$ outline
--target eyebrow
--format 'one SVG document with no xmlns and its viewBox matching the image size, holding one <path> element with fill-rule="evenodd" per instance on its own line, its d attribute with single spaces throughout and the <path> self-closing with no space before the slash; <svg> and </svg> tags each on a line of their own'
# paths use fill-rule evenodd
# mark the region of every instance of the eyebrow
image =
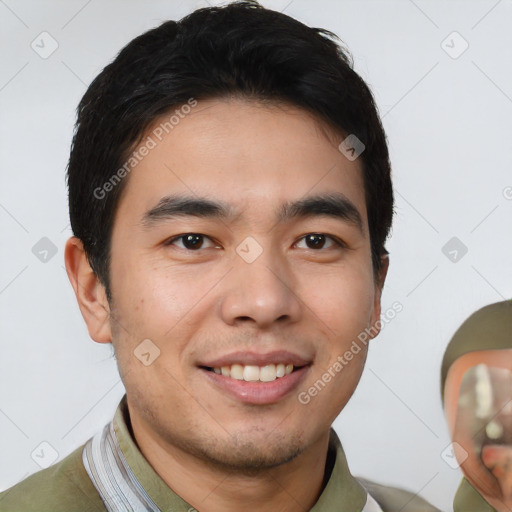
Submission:
<svg viewBox="0 0 512 512">
<path fill-rule="evenodd" d="M 161 199 L 157 205 L 146 212 L 142 218 L 142 225 L 148 229 L 161 222 L 187 216 L 212 219 L 229 220 L 237 217 L 237 213 L 232 206 L 224 202 L 207 198 L 179 195 L 170 195 Z M 285 203 L 276 211 L 277 222 L 287 222 L 295 219 L 321 216 L 325 216 L 341 220 L 355 226 L 364 236 L 363 222 L 362 217 L 355 205 L 345 196 L 339 193 L 327 193 L 329 194 L 316 195 Z"/>
</svg>

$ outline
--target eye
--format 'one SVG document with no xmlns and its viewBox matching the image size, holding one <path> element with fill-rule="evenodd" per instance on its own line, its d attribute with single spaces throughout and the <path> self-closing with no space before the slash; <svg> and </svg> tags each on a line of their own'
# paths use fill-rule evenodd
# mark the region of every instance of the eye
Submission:
<svg viewBox="0 0 512 512">
<path fill-rule="evenodd" d="M 165 242 L 165 246 L 176 245 L 183 249 L 191 251 L 197 251 L 203 248 L 208 248 L 208 246 L 205 247 L 205 242 L 209 242 L 211 247 L 218 247 L 210 238 L 205 235 L 198 233 L 188 233 L 174 237 Z M 345 247 L 345 244 L 335 237 L 321 233 L 311 233 L 302 237 L 300 240 L 305 241 L 307 249 L 320 250 L 318 249 L 340 248 Z"/>
<path fill-rule="evenodd" d="M 316 250 L 325 248 L 325 244 L 326 240 L 330 240 L 332 244 L 326 248 L 340 248 L 345 247 L 345 244 L 336 238 L 322 233 L 311 233 L 302 237 L 300 240 L 305 240 L 308 249 L 312 249 Z"/>
<path fill-rule="evenodd" d="M 175 242 L 182 241 L 182 245 L 178 245 L 178 247 L 188 250 L 195 251 L 199 249 L 204 248 L 204 241 L 209 240 L 211 244 L 211 247 L 217 247 L 210 238 L 205 235 L 197 233 L 188 233 L 186 234 L 180 235 L 172 238 L 165 242 L 166 246 L 172 245 L 176 245 Z"/>
</svg>

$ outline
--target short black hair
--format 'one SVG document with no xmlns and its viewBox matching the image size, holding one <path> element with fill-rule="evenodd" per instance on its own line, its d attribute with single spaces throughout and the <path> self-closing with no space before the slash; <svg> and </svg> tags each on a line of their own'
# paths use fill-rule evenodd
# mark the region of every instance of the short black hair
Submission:
<svg viewBox="0 0 512 512">
<path fill-rule="evenodd" d="M 76 122 L 67 170 L 70 218 L 73 234 L 81 240 L 90 265 L 104 286 L 110 300 L 109 272 L 111 236 L 116 209 L 126 182 L 126 160 L 141 141 L 148 127 L 164 114 L 190 101 L 234 96 L 288 104 L 304 109 L 345 135 L 353 134 L 366 146 L 361 156 L 374 274 L 381 268 L 381 255 L 388 254 L 384 246 L 391 227 L 394 203 L 390 164 L 386 138 L 371 91 L 361 77 L 354 71 L 352 58 L 335 34 L 324 29 L 312 28 L 282 13 L 265 8 L 253 1 L 237 1 L 222 7 L 200 8 L 179 21 L 167 21 L 131 40 L 92 82 L 78 105 Z M 118 183 L 111 183 L 117 172 Z M 125 172 L 119 173 L 124 164 Z"/>
</svg>

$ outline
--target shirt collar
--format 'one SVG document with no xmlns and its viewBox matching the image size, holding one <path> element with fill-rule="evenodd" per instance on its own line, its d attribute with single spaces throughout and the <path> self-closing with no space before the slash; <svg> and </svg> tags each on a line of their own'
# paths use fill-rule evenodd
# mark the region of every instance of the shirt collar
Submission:
<svg viewBox="0 0 512 512">
<path fill-rule="evenodd" d="M 156 505 L 162 510 L 172 510 L 178 512 L 190 512 L 190 505 L 175 493 L 160 477 L 154 470 L 137 447 L 132 435 L 126 399 L 126 394 L 119 404 L 113 420 L 113 426 L 121 451 L 137 479 Z M 366 492 L 350 473 L 343 448 L 335 431 L 331 428 L 329 441 L 328 458 L 334 461 L 329 479 L 322 493 L 310 512 L 351 512 L 362 510 L 366 501 Z"/>
</svg>

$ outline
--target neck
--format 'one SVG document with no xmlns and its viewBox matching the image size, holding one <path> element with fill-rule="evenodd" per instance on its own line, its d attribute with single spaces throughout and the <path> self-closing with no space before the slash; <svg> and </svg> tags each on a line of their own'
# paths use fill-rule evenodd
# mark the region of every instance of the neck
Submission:
<svg viewBox="0 0 512 512">
<path fill-rule="evenodd" d="M 276 467 L 255 472 L 249 476 L 233 470 L 222 469 L 194 456 L 175 446 L 167 444 L 135 417 L 132 421 L 132 428 L 136 442 L 140 450 L 149 463 L 167 485 L 185 501 L 198 510 L 210 512 L 232 512 L 246 509 L 264 512 L 295 512 L 309 510 L 313 507 L 323 490 L 329 439 L 329 430 L 291 461 Z"/>
</svg>

